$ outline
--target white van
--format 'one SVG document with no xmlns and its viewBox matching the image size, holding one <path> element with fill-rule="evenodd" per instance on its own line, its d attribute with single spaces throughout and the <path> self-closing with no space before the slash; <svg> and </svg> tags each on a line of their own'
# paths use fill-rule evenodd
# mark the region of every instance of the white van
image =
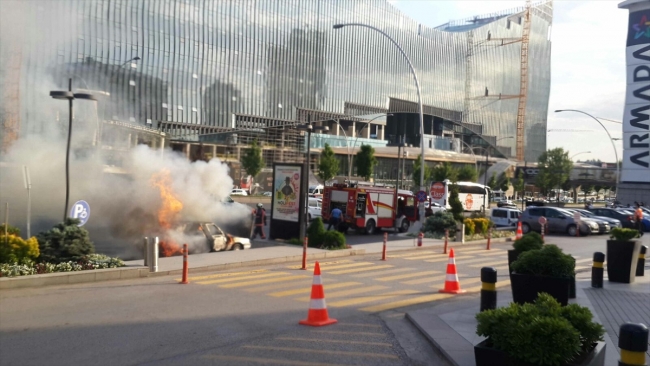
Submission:
<svg viewBox="0 0 650 366">
<path fill-rule="evenodd" d="M 322 198 L 324 189 L 324 186 L 322 185 L 318 185 L 314 186 L 309 186 L 308 195 L 309 197 Z"/>
<path fill-rule="evenodd" d="M 518 221 L 521 214 L 520 210 L 512 208 L 492 208 L 491 211 L 491 215 L 490 220 L 498 227 L 512 227 L 516 226 Z"/>
</svg>

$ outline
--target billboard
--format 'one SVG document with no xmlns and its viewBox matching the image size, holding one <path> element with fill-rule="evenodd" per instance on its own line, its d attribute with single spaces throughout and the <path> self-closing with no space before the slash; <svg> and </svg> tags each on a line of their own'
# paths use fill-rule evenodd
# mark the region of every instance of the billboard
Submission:
<svg viewBox="0 0 650 366">
<path fill-rule="evenodd" d="M 627 79 L 625 103 L 623 122 L 623 162 L 621 172 L 621 182 L 650 182 L 650 176 L 650 9 L 644 9 L 630 12 L 626 49 Z"/>
<path fill-rule="evenodd" d="M 278 165 L 274 166 L 273 187 L 272 218 L 276 220 L 286 221 L 298 223 L 300 218 L 300 197 L 302 177 L 301 172 L 301 166 L 291 165 Z"/>
</svg>

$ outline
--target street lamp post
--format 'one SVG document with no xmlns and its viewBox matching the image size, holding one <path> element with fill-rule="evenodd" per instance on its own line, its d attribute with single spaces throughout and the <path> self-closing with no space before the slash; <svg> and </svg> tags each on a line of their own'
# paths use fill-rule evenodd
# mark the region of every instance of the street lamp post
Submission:
<svg viewBox="0 0 650 366">
<path fill-rule="evenodd" d="M 593 119 L 604 129 L 608 136 L 614 150 L 616 161 L 617 172 L 616 177 L 616 190 L 618 194 L 619 183 L 620 181 L 620 167 L 618 155 L 616 147 L 614 143 L 614 139 L 611 136 L 609 132 L 601 122 L 597 118 L 590 114 L 583 111 L 571 109 L 564 110 L 555 110 L 555 113 L 566 112 L 575 112 L 585 114 Z"/>
<path fill-rule="evenodd" d="M 424 132 L 423 109 L 420 85 L 418 78 L 413 65 L 411 61 L 401 46 L 391 37 L 383 31 L 375 27 L 361 23 L 347 23 L 343 24 L 337 24 L 333 25 L 333 29 L 340 29 L 346 26 L 358 26 L 368 28 L 378 32 L 387 38 L 392 43 L 396 46 L 405 59 L 413 76 L 417 92 L 420 124 L 419 128 L 420 130 L 421 160 L 420 164 L 422 168 L 420 174 L 420 190 L 425 190 L 424 181 L 425 152 L 424 147 Z M 421 225 L 423 224 L 425 215 L 424 202 L 419 202 L 419 211 L 420 215 L 419 220 Z"/>
<path fill-rule="evenodd" d="M 575 154 L 570 157 L 570 161 L 571 160 L 576 156 L 582 154 L 591 153 L 591 151 L 582 151 L 584 152 L 580 152 Z"/>
<path fill-rule="evenodd" d="M 308 187 L 310 168 L 310 154 L 311 134 L 313 130 L 316 130 L 325 132 L 330 129 L 326 126 L 313 126 L 311 123 L 311 116 L 307 115 L 307 123 L 296 126 L 297 129 L 306 131 L 307 135 L 307 140 L 306 157 L 304 167 L 304 171 L 301 186 L 301 195 L 304 201 L 304 204 L 301 208 L 301 223 L 299 233 L 300 238 L 304 239 L 306 235 L 306 228 L 308 224 Z"/>
<path fill-rule="evenodd" d="M 55 99 L 68 100 L 69 110 L 69 122 L 67 138 L 66 159 L 66 191 L 64 212 L 63 219 L 64 223 L 67 217 L 69 200 L 69 160 L 71 141 L 73 114 L 73 99 L 83 99 L 96 101 L 96 99 L 92 94 L 84 93 L 72 93 L 72 80 L 70 77 L 69 82 L 69 87 L 67 91 L 50 91 L 50 96 Z"/>
</svg>

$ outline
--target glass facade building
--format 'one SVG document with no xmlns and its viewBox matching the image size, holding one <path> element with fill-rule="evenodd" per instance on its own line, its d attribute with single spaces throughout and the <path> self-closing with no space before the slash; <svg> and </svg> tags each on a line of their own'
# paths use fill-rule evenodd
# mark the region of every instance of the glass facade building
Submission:
<svg viewBox="0 0 650 366">
<path fill-rule="evenodd" d="M 260 132 L 272 128 L 283 129 L 297 121 L 323 121 L 330 126 L 330 134 L 345 138 L 374 139 L 382 147 L 403 135 L 408 143 L 419 146 L 420 141 L 416 103 L 417 96 L 411 73 L 398 50 L 378 32 L 356 26 L 333 30 L 335 23 L 365 23 L 383 30 L 394 38 L 411 58 L 420 79 L 424 109 L 427 147 L 452 150 L 485 145 L 506 158 L 515 156 L 518 96 L 520 92 L 521 42 L 524 8 L 429 28 L 410 19 L 385 0 L 338 1 L 334 0 L 86 0 L 30 1 L 0 0 L 0 94 L 0 111 L 5 127 L 1 132 L 6 136 L 12 128 L 21 133 L 36 132 L 43 119 L 55 118 L 39 111 L 50 105 L 48 90 L 65 88 L 70 77 L 76 87 L 99 93 L 98 118 L 105 121 L 121 121 L 163 131 L 173 140 L 237 144 L 248 140 L 232 137 L 232 130 Z M 525 129 L 525 160 L 534 161 L 546 148 L 546 123 L 550 83 L 552 1 L 546 1 L 532 6 Z M 305 145 L 299 133 L 272 133 L 275 141 L 292 139 L 294 146 Z M 393 114 L 369 123 L 370 116 Z M 317 148 L 324 138 L 317 138 L 311 143 Z"/>
</svg>

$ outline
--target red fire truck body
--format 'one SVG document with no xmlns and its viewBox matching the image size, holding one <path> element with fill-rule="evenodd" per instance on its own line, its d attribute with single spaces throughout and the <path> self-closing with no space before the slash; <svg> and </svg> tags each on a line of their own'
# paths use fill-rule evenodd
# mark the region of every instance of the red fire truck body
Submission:
<svg viewBox="0 0 650 366">
<path fill-rule="evenodd" d="M 368 185 L 349 186 L 345 184 L 324 187 L 322 206 L 322 216 L 326 223 L 330 219 L 331 211 L 337 206 L 343 213 L 342 220 L 347 226 L 368 234 L 374 233 L 377 228 L 396 228 L 396 219 L 398 229 L 403 232 L 409 229 L 412 222 L 417 221 L 417 210 L 412 192 L 403 190 L 398 191 L 397 200 L 394 188 L 379 187 Z"/>
</svg>

